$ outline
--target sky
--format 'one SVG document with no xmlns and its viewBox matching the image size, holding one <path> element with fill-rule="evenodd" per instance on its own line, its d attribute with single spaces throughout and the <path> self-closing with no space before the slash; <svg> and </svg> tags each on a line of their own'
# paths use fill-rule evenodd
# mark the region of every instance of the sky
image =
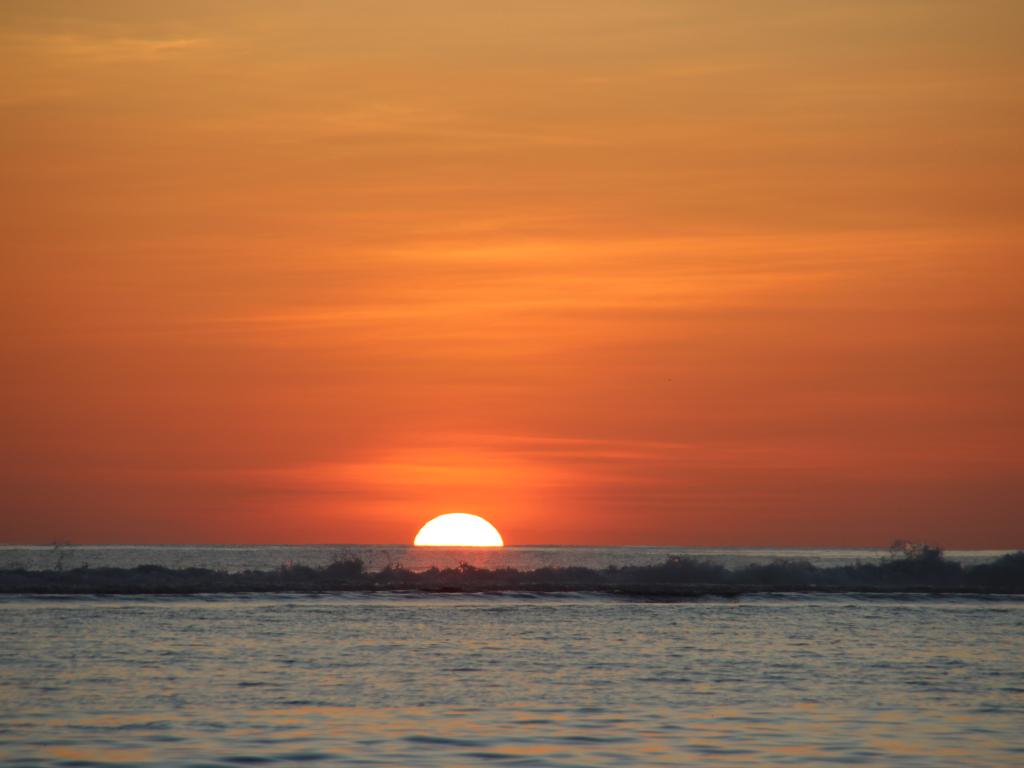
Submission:
<svg viewBox="0 0 1024 768">
<path fill-rule="evenodd" d="M 6 0 L 0 10 L 0 543 L 405 543 L 435 514 L 478 513 L 497 525 L 507 543 L 810 546 L 885 545 L 898 536 L 958 548 L 1024 548 L 1024 56 L 1021 2 L 892 0 L 741 2 L 510 0 L 223 2 L 67 2 Z"/>
</svg>

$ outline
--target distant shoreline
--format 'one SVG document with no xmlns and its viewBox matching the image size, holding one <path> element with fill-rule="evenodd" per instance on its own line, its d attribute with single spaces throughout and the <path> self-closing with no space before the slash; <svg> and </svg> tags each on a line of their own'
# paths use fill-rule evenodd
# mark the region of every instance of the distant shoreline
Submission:
<svg viewBox="0 0 1024 768">
<path fill-rule="evenodd" d="M 520 592 L 549 593 L 585 592 L 640 597 L 724 597 L 770 593 L 805 594 L 947 594 L 970 595 L 1024 594 L 1024 551 L 1005 555 L 992 562 L 966 566 L 944 558 L 941 550 L 925 547 L 875 563 L 821 566 L 798 560 L 781 560 L 731 569 L 704 559 L 684 556 L 670 557 L 660 564 L 597 568 L 570 566 L 521 570 L 513 568 L 482 569 L 465 563 L 455 567 L 411 570 L 398 564 L 370 572 L 358 558 L 338 560 L 321 568 L 289 563 L 275 569 L 232 572 L 203 568 L 170 568 L 153 564 L 121 569 L 115 567 L 36 570 L 17 568 L 0 570 L 0 594 L 64 595 L 176 595 L 242 593 L 411 591 L 425 593 L 453 593 Z"/>
</svg>

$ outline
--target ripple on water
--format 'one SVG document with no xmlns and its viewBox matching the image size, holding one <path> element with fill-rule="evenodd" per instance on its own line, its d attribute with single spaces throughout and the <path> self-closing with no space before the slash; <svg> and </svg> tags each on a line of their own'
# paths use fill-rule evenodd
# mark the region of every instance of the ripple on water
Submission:
<svg viewBox="0 0 1024 768">
<path fill-rule="evenodd" d="M 1014 601 L 862 599 L 843 597 L 654 603 L 616 599 L 464 596 L 416 598 L 376 596 L 0 600 L 0 750 L 7 766 L 318 764 L 431 766 L 477 764 L 541 766 L 863 764 L 897 766 L 1018 765 L 1023 747 L 1019 724 L 1024 716 L 1024 649 L 1019 629 L 1024 603 Z"/>
</svg>

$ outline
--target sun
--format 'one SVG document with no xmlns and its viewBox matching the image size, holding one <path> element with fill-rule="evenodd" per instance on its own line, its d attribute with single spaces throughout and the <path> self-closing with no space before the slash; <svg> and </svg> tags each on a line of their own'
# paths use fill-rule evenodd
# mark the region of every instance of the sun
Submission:
<svg viewBox="0 0 1024 768">
<path fill-rule="evenodd" d="M 503 547 L 504 543 L 500 533 L 491 523 L 476 515 L 461 513 L 448 513 L 434 518 L 423 526 L 415 537 L 414 546 L 486 547 Z"/>
</svg>

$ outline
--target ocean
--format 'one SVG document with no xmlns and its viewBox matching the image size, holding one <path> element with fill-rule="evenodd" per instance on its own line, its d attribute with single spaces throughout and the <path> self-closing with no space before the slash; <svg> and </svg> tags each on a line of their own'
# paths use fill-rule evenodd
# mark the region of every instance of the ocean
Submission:
<svg viewBox="0 0 1024 768">
<path fill-rule="evenodd" d="M 166 596 L 0 596 L 0 764 L 16 766 L 225 766 L 258 765 L 496 766 L 757 765 L 1007 766 L 1024 764 L 1024 599 L 1009 596 L 777 595 L 670 600 L 573 593 L 440 594 L 356 593 Z M 469 561 L 478 566 L 655 563 L 672 554 L 692 554 L 731 563 L 802 557 L 825 564 L 884 557 L 880 550 L 699 550 L 640 548 L 511 547 L 495 552 L 381 547 L 0 547 L 0 568 L 105 565 L 161 564 L 169 567 L 274 568 L 287 561 L 316 565 L 360 555 L 372 569 L 397 560 L 412 568 Z M 948 553 L 978 563 L 1001 553 Z"/>
</svg>

